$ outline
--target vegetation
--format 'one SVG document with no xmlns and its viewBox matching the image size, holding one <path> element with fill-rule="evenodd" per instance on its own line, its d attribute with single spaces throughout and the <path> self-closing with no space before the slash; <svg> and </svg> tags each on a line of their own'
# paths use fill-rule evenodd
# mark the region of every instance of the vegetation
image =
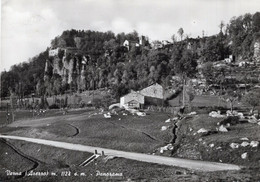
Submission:
<svg viewBox="0 0 260 182">
<path fill-rule="evenodd" d="M 1 73 L 1 97 L 6 97 L 10 96 L 9 90 L 13 91 L 20 100 L 26 96 L 33 94 L 40 96 L 55 96 L 70 91 L 72 92 L 88 90 L 94 90 L 107 87 L 112 89 L 115 98 L 118 98 L 126 93 L 131 89 L 136 90 L 147 86 L 152 83 L 156 82 L 163 85 L 165 88 L 172 86 L 171 80 L 172 76 L 179 76 L 184 87 L 188 79 L 197 77 L 197 60 L 208 64 L 203 71 L 208 85 L 213 84 L 218 84 L 224 90 L 224 85 L 228 85 L 225 76 L 231 70 L 220 70 L 214 71 L 213 63 L 223 59 L 232 53 L 238 59 L 252 59 L 254 41 L 259 36 L 260 28 L 259 24 L 260 20 L 260 13 L 258 12 L 252 15 L 250 14 L 232 18 L 228 24 L 221 22 L 219 34 L 208 37 L 199 37 L 195 39 L 184 36 L 184 31 L 182 27 L 176 32 L 180 37 L 181 41 L 176 41 L 176 36 L 172 35 L 173 43 L 160 48 L 152 48 L 148 41 L 148 37 L 142 37 L 143 43 L 139 46 L 129 46 L 129 50 L 122 45 L 125 40 L 138 42 L 140 39 L 139 34 L 135 31 L 129 34 L 121 33 L 116 35 L 110 31 L 102 33 L 102 32 L 78 30 L 66 30 L 61 35 L 54 38 L 51 42 L 51 48 L 65 48 L 70 51 L 66 56 L 66 60 L 70 61 L 74 56 L 80 67 L 82 67 L 82 62 L 86 57 L 86 71 L 82 73 L 84 77 L 84 81 L 79 81 L 76 71 L 72 75 L 72 80 L 71 84 L 65 83 L 60 75 L 55 73 L 52 67 L 53 59 L 48 56 L 48 52 L 50 48 L 26 62 L 15 65 L 11 67 L 10 71 L 5 71 Z M 61 50 L 57 56 L 59 68 L 63 67 L 62 57 L 66 54 Z M 45 69 L 46 59 L 51 64 Z"/>
</svg>

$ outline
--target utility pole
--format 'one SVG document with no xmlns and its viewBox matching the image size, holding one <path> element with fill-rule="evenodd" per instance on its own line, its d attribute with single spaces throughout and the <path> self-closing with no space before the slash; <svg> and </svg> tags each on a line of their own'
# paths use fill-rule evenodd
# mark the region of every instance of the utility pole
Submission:
<svg viewBox="0 0 260 182">
<path fill-rule="evenodd" d="M 183 83 L 184 81 L 183 86 L 183 96 L 182 101 L 183 99 L 182 104 L 183 102 L 183 107 L 185 107 L 185 86 L 186 82 L 185 78 L 182 79 L 184 80 Z"/>
<path fill-rule="evenodd" d="M 9 104 L 7 103 L 6 117 L 6 123 L 9 124 Z"/>
</svg>

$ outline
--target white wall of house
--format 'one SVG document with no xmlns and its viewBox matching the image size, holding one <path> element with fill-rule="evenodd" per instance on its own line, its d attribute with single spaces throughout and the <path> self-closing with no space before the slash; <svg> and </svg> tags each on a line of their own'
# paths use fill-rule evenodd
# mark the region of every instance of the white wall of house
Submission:
<svg viewBox="0 0 260 182">
<path fill-rule="evenodd" d="M 58 55 L 59 49 L 58 47 L 57 49 L 53 49 L 49 50 L 49 57 L 52 57 Z"/>
<path fill-rule="evenodd" d="M 133 100 L 134 100 L 140 103 L 140 104 L 144 104 L 144 96 L 139 93 L 140 92 L 131 91 L 130 93 L 126 95 L 121 97 L 120 100 L 120 107 L 124 107 L 127 103 Z"/>
</svg>

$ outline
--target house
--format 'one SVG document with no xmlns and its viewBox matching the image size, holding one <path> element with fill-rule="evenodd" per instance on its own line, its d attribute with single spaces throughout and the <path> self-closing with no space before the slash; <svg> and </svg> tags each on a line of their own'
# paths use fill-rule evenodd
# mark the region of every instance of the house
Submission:
<svg viewBox="0 0 260 182">
<path fill-rule="evenodd" d="M 125 40 L 123 44 L 123 46 L 127 48 L 129 50 L 133 47 L 139 47 L 140 46 L 139 41 L 131 40 Z"/>
<path fill-rule="evenodd" d="M 163 46 L 165 46 L 170 44 L 172 43 L 167 40 L 163 40 L 162 42 Z"/>
<path fill-rule="evenodd" d="M 49 50 L 49 57 L 53 57 L 57 55 L 58 55 L 60 48 L 55 48 L 57 49 L 53 49 Z"/>
<path fill-rule="evenodd" d="M 141 90 L 140 93 L 144 96 L 145 100 L 145 104 L 148 105 L 163 105 L 164 94 L 164 90 L 162 86 L 160 84 L 156 83 L 154 84 L 153 84 Z"/>
<path fill-rule="evenodd" d="M 125 95 L 120 98 L 120 107 L 129 108 L 131 109 L 136 108 L 142 108 L 144 104 L 144 96 L 138 92 L 131 90 L 131 92 Z"/>
<path fill-rule="evenodd" d="M 224 59 L 224 62 L 228 64 L 231 64 L 229 63 L 234 62 L 234 56 L 233 55 L 229 55 L 229 57 Z"/>
<path fill-rule="evenodd" d="M 139 91 L 135 91 L 131 90 L 131 92 L 125 95 L 120 98 L 120 107 L 128 108 L 132 109 L 133 108 L 141 108 L 145 105 L 163 105 L 164 97 L 164 90 L 162 86 L 157 83 L 155 83 Z"/>
<path fill-rule="evenodd" d="M 152 48 L 155 49 L 159 49 L 163 48 L 163 46 L 162 42 L 158 41 L 153 41 L 151 44 Z"/>
</svg>

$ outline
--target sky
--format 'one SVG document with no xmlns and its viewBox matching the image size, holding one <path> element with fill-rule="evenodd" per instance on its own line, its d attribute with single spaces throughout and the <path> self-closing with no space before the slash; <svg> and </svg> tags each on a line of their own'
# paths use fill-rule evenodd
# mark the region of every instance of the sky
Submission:
<svg viewBox="0 0 260 182">
<path fill-rule="evenodd" d="M 122 32 L 129 33 L 135 30 L 141 35 L 147 36 L 152 40 L 170 40 L 174 33 L 177 37 L 177 32 L 180 27 L 184 28 L 184 33 L 192 37 L 202 36 L 202 30 L 204 30 L 206 35 L 212 35 L 219 32 L 219 25 L 222 20 L 227 24 L 232 17 L 242 15 L 246 13 L 254 13 L 260 10 L 259 0 L 1 0 L 1 54 L 0 71 L 4 70 L 8 71 L 12 65 L 27 61 L 41 52 L 46 50 L 50 45 L 51 40 L 62 33 L 65 30 L 75 29 L 80 30 L 92 30 L 105 32 L 110 30 L 117 34 Z"/>
</svg>

